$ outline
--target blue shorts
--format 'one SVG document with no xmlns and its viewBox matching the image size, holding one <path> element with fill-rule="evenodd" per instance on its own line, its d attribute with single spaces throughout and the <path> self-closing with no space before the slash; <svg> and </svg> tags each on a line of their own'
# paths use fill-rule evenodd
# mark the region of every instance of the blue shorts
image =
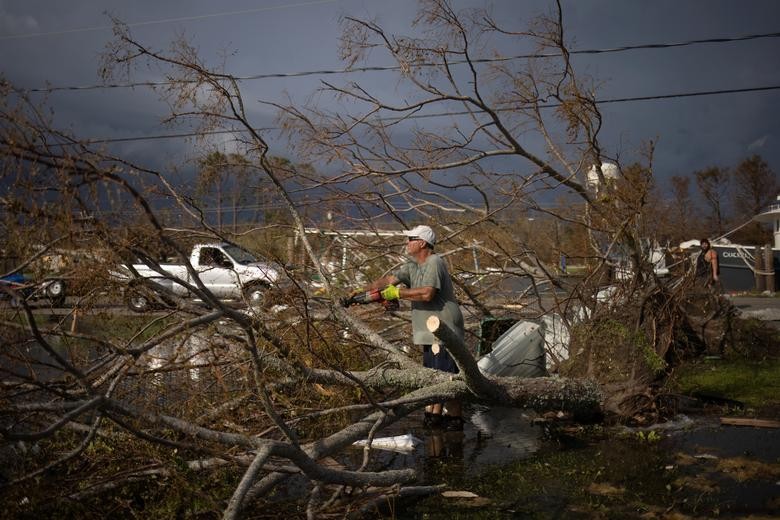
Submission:
<svg viewBox="0 0 780 520">
<path fill-rule="evenodd" d="M 437 355 L 432 352 L 432 345 L 423 345 L 423 367 L 430 368 L 451 373 L 459 373 L 459 370 L 454 360 L 450 355 L 444 345 L 439 345 L 440 349 Z"/>
</svg>

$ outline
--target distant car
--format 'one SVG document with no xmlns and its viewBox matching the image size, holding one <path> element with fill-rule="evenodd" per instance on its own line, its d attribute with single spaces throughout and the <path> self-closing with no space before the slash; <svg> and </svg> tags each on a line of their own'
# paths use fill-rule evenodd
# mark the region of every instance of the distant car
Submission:
<svg viewBox="0 0 780 520">
<path fill-rule="evenodd" d="M 46 298 L 50 301 L 53 306 L 60 307 L 65 303 L 66 293 L 66 286 L 64 281 L 60 279 L 50 279 L 38 282 L 30 279 L 21 273 L 15 273 L 10 275 L 0 278 L 0 300 L 8 300 L 14 305 L 19 303 L 18 298 L 22 298 L 25 300 L 30 300 Z"/>
</svg>

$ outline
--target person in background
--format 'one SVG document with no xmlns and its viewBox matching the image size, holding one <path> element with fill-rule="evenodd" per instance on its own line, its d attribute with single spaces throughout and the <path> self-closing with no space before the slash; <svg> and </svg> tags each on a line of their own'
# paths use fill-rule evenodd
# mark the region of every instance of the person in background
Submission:
<svg viewBox="0 0 780 520">
<path fill-rule="evenodd" d="M 719 269 L 718 254 L 711 246 L 710 241 L 706 238 L 702 238 L 700 242 L 701 251 L 696 260 L 696 279 L 706 287 L 716 289 L 719 285 Z"/>
<path fill-rule="evenodd" d="M 458 367 L 446 348 L 426 327 L 426 320 L 434 314 L 455 333 L 462 341 L 465 334 L 463 317 L 455 296 L 453 285 L 445 263 L 441 257 L 433 252 L 437 237 L 430 226 L 420 225 L 403 233 L 407 236 L 406 252 L 413 260 L 405 264 L 392 274 L 379 278 L 367 286 L 365 290 L 382 289 L 382 297 L 389 301 L 402 299 L 411 301 L 413 343 L 423 347 L 423 366 L 445 372 L 458 373 Z M 463 430 L 462 406 L 458 399 L 445 402 L 427 406 L 425 414 L 424 425 L 432 427 L 442 427 L 448 430 Z M 406 287 L 398 287 L 401 283 Z"/>
</svg>

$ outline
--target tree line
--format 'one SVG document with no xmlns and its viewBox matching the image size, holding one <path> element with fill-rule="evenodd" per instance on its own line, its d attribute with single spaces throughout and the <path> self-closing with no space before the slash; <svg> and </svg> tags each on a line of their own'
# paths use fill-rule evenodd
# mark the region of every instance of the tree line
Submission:
<svg viewBox="0 0 780 520">
<path fill-rule="evenodd" d="M 728 234 L 730 241 L 750 245 L 763 245 L 772 241 L 772 230 L 757 222 L 750 222 L 753 217 L 766 209 L 780 193 L 780 184 L 774 171 L 760 155 L 751 155 L 732 167 L 714 166 L 695 171 L 688 175 L 674 175 L 669 180 L 670 199 L 662 202 L 663 211 L 658 212 L 659 220 L 659 234 L 666 237 L 673 244 L 689 239 L 706 237 L 715 238 Z"/>
</svg>

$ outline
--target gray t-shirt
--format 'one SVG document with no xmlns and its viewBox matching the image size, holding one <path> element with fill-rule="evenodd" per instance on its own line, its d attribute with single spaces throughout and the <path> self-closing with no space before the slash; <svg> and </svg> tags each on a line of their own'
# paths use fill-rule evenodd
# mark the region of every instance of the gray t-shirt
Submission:
<svg viewBox="0 0 780 520">
<path fill-rule="evenodd" d="M 438 339 L 426 329 L 426 321 L 430 315 L 436 315 L 445 324 L 462 340 L 464 339 L 464 330 L 463 317 L 456 299 L 451 279 L 444 261 L 437 254 L 431 254 L 422 265 L 412 261 L 401 266 L 394 274 L 396 278 L 410 288 L 433 287 L 438 291 L 431 302 L 412 302 L 412 318 L 413 344 L 430 344 L 439 343 Z"/>
</svg>

